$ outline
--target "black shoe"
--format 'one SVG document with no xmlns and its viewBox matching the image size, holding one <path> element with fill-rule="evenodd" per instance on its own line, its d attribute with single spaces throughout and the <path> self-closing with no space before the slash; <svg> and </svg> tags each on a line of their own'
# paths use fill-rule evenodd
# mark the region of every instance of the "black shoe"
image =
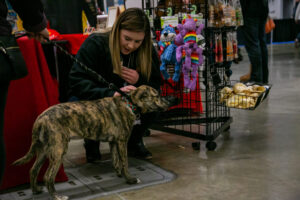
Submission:
<svg viewBox="0 0 300 200">
<path fill-rule="evenodd" d="M 84 145 L 86 152 L 86 161 L 89 163 L 94 163 L 101 160 L 101 156 L 100 152 L 99 147 L 100 142 L 99 141 L 87 140 L 85 138 L 84 142 L 85 141 Z"/>
<path fill-rule="evenodd" d="M 146 137 L 150 136 L 151 133 L 149 129 L 146 129 L 146 130 L 143 135 L 145 137 Z"/>
<path fill-rule="evenodd" d="M 148 151 L 144 145 L 144 144 L 141 140 L 141 142 L 136 143 L 132 145 L 128 146 L 128 154 L 129 156 L 141 159 L 145 159 L 147 160 L 152 158 L 152 154 L 149 150 Z"/>
</svg>

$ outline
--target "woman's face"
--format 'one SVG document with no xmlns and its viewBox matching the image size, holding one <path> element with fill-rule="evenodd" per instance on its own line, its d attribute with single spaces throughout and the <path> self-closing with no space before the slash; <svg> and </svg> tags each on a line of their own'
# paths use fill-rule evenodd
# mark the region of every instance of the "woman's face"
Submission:
<svg viewBox="0 0 300 200">
<path fill-rule="evenodd" d="M 121 29 L 120 32 L 120 49 L 122 54 L 127 55 L 131 53 L 140 47 L 144 39 L 145 35 L 145 33 L 144 32 L 140 32 L 130 31 L 123 29 Z"/>
</svg>

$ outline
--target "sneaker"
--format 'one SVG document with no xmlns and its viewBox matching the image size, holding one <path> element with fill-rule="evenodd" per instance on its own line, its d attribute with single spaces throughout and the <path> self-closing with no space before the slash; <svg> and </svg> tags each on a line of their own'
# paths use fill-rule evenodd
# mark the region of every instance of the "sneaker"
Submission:
<svg viewBox="0 0 300 200">
<path fill-rule="evenodd" d="M 240 77 L 240 82 L 248 82 L 250 79 L 250 73 L 249 73 L 247 74 L 246 74 Z"/>
</svg>

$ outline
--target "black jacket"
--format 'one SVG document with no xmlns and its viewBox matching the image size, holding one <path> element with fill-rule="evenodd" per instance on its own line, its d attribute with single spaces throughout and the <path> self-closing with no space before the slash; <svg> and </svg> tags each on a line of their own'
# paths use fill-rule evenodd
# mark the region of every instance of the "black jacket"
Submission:
<svg viewBox="0 0 300 200">
<path fill-rule="evenodd" d="M 90 68 L 95 71 L 103 77 L 106 81 L 114 83 L 118 87 L 120 88 L 124 86 L 125 81 L 117 75 L 113 73 L 112 60 L 111 55 L 109 49 L 109 33 L 103 34 L 97 33 L 91 35 L 85 40 L 77 54 L 76 57 Z M 69 97 L 75 96 L 81 100 L 90 100 L 114 96 L 112 95 L 116 92 L 110 89 L 109 89 L 107 85 L 99 83 L 92 78 L 82 67 L 75 63 L 72 67 L 69 76 Z M 138 82 L 134 86 L 138 87 L 139 86 L 145 84 L 153 87 L 158 90 L 160 89 L 161 79 L 159 67 L 159 60 L 156 52 L 154 48 L 152 48 L 152 71 L 151 76 L 149 82 L 140 74 Z M 123 58 L 123 65 L 128 66 L 134 69 L 136 68 L 135 64 L 136 56 L 134 52 L 133 52 L 130 59 L 130 64 L 125 63 L 129 61 L 128 56 Z"/>
<path fill-rule="evenodd" d="M 40 0 L 8 0 L 23 22 L 23 26 L 27 31 L 34 32 L 38 32 L 44 29 L 47 25 L 47 21 L 45 15 L 44 16 L 43 6 Z M 0 0 L 0 35 L 10 35 L 12 30 L 11 26 L 7 20 L 6 21 L 7 15 L 7 7 L 5 1 L 6 0 Z"/>
<path fill-rule="evenodd" d="M 242 8 L 243 16 L 246 17 L 252 17 L 267 18 L 269 12 L 268 1 L 269 0 L 240 0 L 240 1 Z"/>
</svg>

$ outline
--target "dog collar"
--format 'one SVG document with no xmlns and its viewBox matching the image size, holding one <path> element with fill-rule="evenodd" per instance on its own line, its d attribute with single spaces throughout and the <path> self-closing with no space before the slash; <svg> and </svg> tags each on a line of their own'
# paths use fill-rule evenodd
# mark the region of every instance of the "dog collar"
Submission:
<svg viewBox="0 0 300 200">
<path fill-rule="evenodd" d="M 140 114 L 140 110 L 136 105 L 132 103 L 133 102 L 124 96 L 122 96 L 122 99 L 130 109 L 136 116 L 139 116 Z"/>
</svg>

